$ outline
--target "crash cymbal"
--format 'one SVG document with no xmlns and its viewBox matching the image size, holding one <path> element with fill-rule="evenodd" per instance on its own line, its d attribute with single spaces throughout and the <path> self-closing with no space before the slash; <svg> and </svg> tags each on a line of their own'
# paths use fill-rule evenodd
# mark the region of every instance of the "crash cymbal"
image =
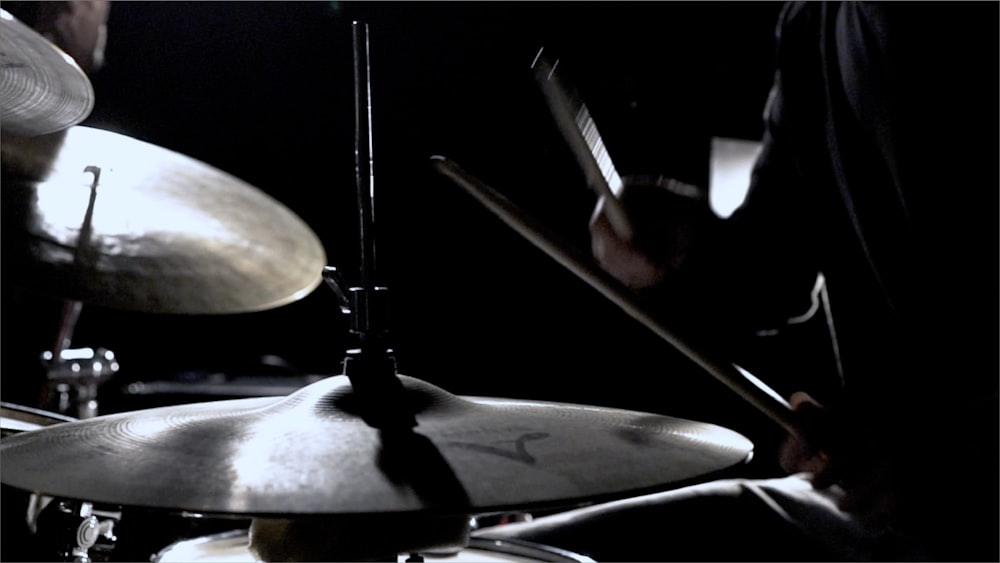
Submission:
<svg viewBox="0 0 1000 563">
<path fill-rule="evenodd" d="M 31 28 L 4 10 L 0 10 L 0 129 L 4 135 L 32 136 L 51 133 L 80 123 L 91 113 L 95 101 L 94 90 L 88 77 L 71 57 Z"/>
<path fill-rule="evenodd" d="M 318 381 L 286 397 L 254 398 L 173 406 L 101 416 L 9 437 L 0 444 L 0 481 L 8 485 L 53 496 L 120 505 L 163 508 L 205 513 L 265 516 L 381 514 L 390 513 L 479 513 L 553 505 L 563 506 L 668 488 L 742 464 L 749 459 L 753 446 L 743 435 L 714 425 L 641 412 L 560 403 L 456 396 L 421 380 L 399 375 L 418 424 L 412 431 L 378 432 L 355 414 L 358 399 L 346 375 Z"/>
<path fill-rule="evenodd" d="M 152 313 L 215 314 L 257 311 L 283 305 L 305 296 L 319 284 L 326 258 L 320 242 L 311 229 L 295 214 L 273 198 L 237 178 L 185 155 L 113 132 L 76 125 L 66 131 L 39 137 L 5 138 L 2 147 L 3 181 L 3 245 L 5 281 L 62 298 L 108 307 Z"/>
</svg>

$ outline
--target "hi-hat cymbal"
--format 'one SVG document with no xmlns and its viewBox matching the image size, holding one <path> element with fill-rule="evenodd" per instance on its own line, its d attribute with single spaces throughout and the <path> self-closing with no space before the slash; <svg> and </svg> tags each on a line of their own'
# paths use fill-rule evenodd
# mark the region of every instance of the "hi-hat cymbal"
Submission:
<svg viewBox="0 0 1000 563">
<path fill-rule="evenodd" d="M 58 425 L 6 438 L 0 445 L 0 482 L 51 496 L 119 505 L 254 516 L 347 515 L 398 513 L 470 514 L 576 504 L 660 490 L 703 478 L 748 461 L 753 446 L 744 436 L 723 427 L 653 414 L 600 407 L 536 401 L 459 397 L 418 379 L 400 376 L 418 424 L 411 432 L 379 432 L 354 413 L 357 398 L 346 375 L 318 381 L 286 397 L 253 398 L 173 406 L 108 415 Z"/>
<path fill-rule="evenodd" d="M 95 100 L 94 90 L 85 73 L 70 56 L 5 10 L 0 10 L 0 128 L 4 134 L 24 136 L 43 135 L 64 129 L 82 122 L 92 111 Z"/>
<path fill-rule="evenodd" d="M 320 283 L 326 258 L 322 245 L 313 231 L 296 215 L 272 197 L 237 178 L 187 156 L 113 132 L 79 126 L 52 135 L 3 139 L 1 160 L 3 167 L 3 242 L 5 281 L 61 298 L 107 307 L 151 313 L 214 314 L 258 311 L 283 305 L 307 295 Z"/>
</svg>

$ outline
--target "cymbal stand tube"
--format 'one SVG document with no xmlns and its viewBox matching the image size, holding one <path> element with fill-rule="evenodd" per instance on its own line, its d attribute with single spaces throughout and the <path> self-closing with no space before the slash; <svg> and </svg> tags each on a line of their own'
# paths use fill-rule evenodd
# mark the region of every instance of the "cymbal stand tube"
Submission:
<svg viewBox="0 0 1000 563">
<path fill-rule="evenodd" d="M 43 353 L 42 357 L 46 370 L 48 385 L 56 391 L 57 411 L 65 414 L 75 405 L 75 417 L 83 419 L 98 415 L 97 389 L 99 384 L 119 370 L 112 352 L 101 349 L 95 352 L 88 348 L 71 350 L 72 338 L 84 304 L 79 300 L 65 300 L 59 330 L 52 351 Z M 74 261 L 78 263 L 93 261 L 94 257 L 90 241 L 93 230 L 92 223 L 101 171 L 100 166 L 86 166 L 83 172 L 93 175 L 88 204 L 78 238 Z"/>
<path fill-rule="evenodd" d="M 74 255 L 74 262 L 78 263 L 87 259 L 92 225 L 93 214 L 101 172 L 100 166 L 87 166 L 82 172 L 93 174 L 93 179 L 90 189 L 90 196 L 78 238 L 76 251 Z M 60 328 L 52 353 L 55 360 L 60 361 L 63 350 L 69 348 L 76 325 L 82 309 L 82 302 L 75 300 L 65 300 Z"/>
<path fill-rule="evenodd" d="M 377 286 L 377 277 L 375 240 L 374 191 L 371 86 L 368 27 L 366 23 L 354 21 L 352 25 L 355 97 L 355 175 L 359 216 L 360 263 L 360 286 L 350 288 L 351 299 L 352 331 L 359 336 L 359 349 L 349 351 L 344 363 L 344 369 L 363 404 L 369 424 L 383 429 L 396 428 L 411 428 L 417 424 L 404 407 L 402 382 L 396 376 L 395 361 L 387 344 L 388 312 L 387 288 Z"/>
<path fill-rule="evenodd" d="M 374 181 L 372 151 L 370 67 L 368 56 L 369 47 L 367 23 L 353 22 L 355 89 L 355 176 L 359 217 L 360 266 L 361 288 L 365 293 L 373 291 L 376 280 L 374 221 Z M 374 320 L 367 306 L 368 296 L 360 298 L 361 310 L 357 311 L 359 333 L 363 335 L 377 331 L 378 327 L 373 326 Z"/>
<path fill-rule="evenodd" d="M 83 305 L 81 301 L 73 300 L 65 300 L 63 305 L 62 314 L 59 331 L 52 351 L 53 357 L 57 359 L 61 358 L 62 352 L 70 347 L 72 340 L 72 336 L 81 313 Z"/>
</svg>

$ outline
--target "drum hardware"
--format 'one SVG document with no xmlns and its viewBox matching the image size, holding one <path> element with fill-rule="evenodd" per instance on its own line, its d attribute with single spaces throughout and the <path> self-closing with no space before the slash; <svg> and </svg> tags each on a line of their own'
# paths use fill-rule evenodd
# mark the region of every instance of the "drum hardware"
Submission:
<svg viewBox="0 0 1000 563">
<path fill-rule="evenodd" d="M 168 404 L 195 400 L 231 399 L 257 397 L 282 396 L 290 394 L 303 387 L 326 377 L 325 375 L 283 376 L 231 375 L 220 372 L 185 372 L 183 378 L 175 379 L 134 381 L 124 386 L 123 392 L 130 400 L 142 397 L 166 397 L 183 398 Z"/>
<path fill-rule="evenodd" d="M 84 304 L 78 300 L 66 299 L 63 304 L 62 316 L 53 349 L 42 353 L 41 360 L 45 372 L 47 398 L 43 403 L 54 403 L 48 406 L 63 414 L 71 414 L 78 418 L 89 418 L 98 415 L 97 394 L 98 386 L 116 373 L 119 367 L 112 352 L 105 349 L 80 348 L 72 350 L 72 338 Z M 94 207 L 100 182 L 101 168 L 87 165 L 82 171 L 93 176 L 89 189 L 88 203 L 79 225 L 75 250 L 70 262 L 74 265 L 87 264 L 93 261 L 95 254 L 92 240 Z"/>
<path fill-rule="evenodd" d="M 42 354 L 42 361 L 45 368 L 48 387 L 57 412 L 72 415 L 80 419 L 87 419 L 98 415 L 98 388 L 120 370 L 119 365 L 113 352 L 102 348 L 94 349 L 87 347 L 74 349 L 65 349 L 60 352 L 58 360 L 54 359 L 52 351 L 47 351 Z"/>
<path fill-rule="evenodd" d="M 11 495 L 5 498 L 8 503 L 20 501 L 23 493 L 24 502 L 19 505 L 25 510 L 18 515 L 26 527 L 23 532 L 33 534 L 32 542 L 40 549 L 50 550 L 43 556 L 68 561 L 88 562 L 93 561 L 107 561 L 117 539 L 114 534 L 114 525 L 122 519 L 122 511 L 96 508 L 92 503 L 65 499 L 57 499 L 45 495 L 23 491 L 11 491 Z M 3 436 L 33 431 L 60 423 L 71 423 L 79 419 L 57 413 L 8 403 L 0 403 L 3 415 Z M 13 529 L 9 538 L 15 538 Z"/>
<path fill-rule="evenodd" d="M 52 555 L 58 555 L 64 561 L 71 561 L 79 563 L 88 563 L 92 561 L 105 561 L 109 559 L 117 539 L 114 533 L 115 524 L 121 520 L 122 512 L 95 509 L 93 503 L 89 502 L 65 499 L 59 499 L 33 494 L 28 511 L 28 519 L 29 529 L 39 536 L 39 543 L 54 550 Z"/>
<path fill-rule="evenodd" d="M 358 337 L 359 347 L 347 351 L 342 372 L 349 378 L 356 393 L 361 415 L 373 427 L 389 431 L 405 432 L 417 424 L 408 407 L 402 384 L 397 376 L 395 358 L 388 342 L 388 288 L 377 285 L 376 246 L 374 204 L 374 173 L 369 32 L 367 23 L 353 21 L 352 27 L 355 129 L 355 179 L 358 207 L 359 275 L 360 285 L 344 291 L 345 283 L 335 267 L 326 267 L 323 272 L 324 280 L 338 298 L 341 312 L 350 316 L 350 332 Z"/>
</svg>

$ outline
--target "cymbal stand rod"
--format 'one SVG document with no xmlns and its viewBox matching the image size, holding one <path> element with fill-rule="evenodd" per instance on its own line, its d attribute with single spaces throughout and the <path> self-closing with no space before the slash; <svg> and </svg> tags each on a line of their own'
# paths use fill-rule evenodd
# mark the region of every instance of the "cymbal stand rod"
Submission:
<svg viewBox="0 0 1000 563">
<path fill-rule="evenodd" d="M 380 342 L 386 329 L 383 308 L 378 305 L 385 289 L 376 286 L 377 278 L 375 239 L 374 194 L 374 180 L 372 150 L 372 115 L 368 28 L 367 24 L 355 21 L 352 25 L 354 48 L 355 118 L 355 176 L 359 217 L 360 267 L 360 287 L 352 287 L 352 330 L 359 335 L 362 351 L 367 353 L 369 345 Z M 385 352 L 380 350 L 373 353 Z"/>
<path fill-rule="evenodd" d="M 42 392 L 41 400 L 43 404 L 55 401 L 55 411 L 66 414 L 70 409 L 70 386 L 64 382 L 55 383 L 56 373 L 62 369 L 65 362 L 65 351 L 70 349 L 73 334 L 82 310 L 82 301 L 66 299 L 63 304 L 58 332 L 52 350 L 43 353 L 41 358 L 45 369 L 45 375 L 46 385 Z M 53 390 L 57 393 L 53 398 L 52 394 Z"/>
<path fill-rule="evenodd" d="M 65 300 L 63 305 L 62 314 L 59 330 L 52 351 L 53 357 L 58 361 L 62 356 L 62 352 L 70 347 L 74 331 L 82 310 L 83 302 L 76 300 Z"/>
<path fill-rule="evenodd" d="M 387 288 L 377 286 L 375 239 L 374 190 L 371 82 L 368 27 L 366 23 L 354 21 L 352 25 L 355 97 L 355 175 L 359 216 L 360 263 L 360 287 L 349 288 L 352 300 L 350 306 L 352 331 L 359 336 L 359 349 L 349 351 L 344 363 L 344 370 L 363 405 L 364 417 L 371 425 L 384 430 L 411 428 L 417 424 L 411 413 L 405 408 L 402 383 L 397 376 L 395 360 L 388 345 L 388 309 Z"/>
<path fill-rule="evenodd" d="M 361 286 L 366 292 L 373 290 L 376 278 L 374 223 L 374 181 L 372 151 L 371 104 L 371 97 L 368 31 L 367 24 L 353 21 L 355 88 L 355 175 L 359 216 L 360 264 Z M 361 333 L 372 332 L 374 320 L 367 309 L 358 312 Z"/>
<path fill-rule="evenodd" d="M 93 174 L 93 181 L 90 187 L 90 197 L 78 238 L 76 250 L 74 254 L 74 262 L 78 263 L 87 259 L 88 255 L 87 250 L 89 246 L 92 229 L 92 222 L 97 190 L 100 181 L 101 169 L 96 166 L 87 166 L 82 172 Z M 59 332 L 52 353 L 55 361 L 59 362 L 63 351 L 71 345 L 72 337 L 82 309 L 82 302 L 75 300 L 65 300 Z"/>
<path fill-rule="evenodd" d="M 58 412 L 66 413 L 75 406 L 75 417 L 83 419 L 98 415 L 97 387 L 119 370 L 113 353 L 103 349 L 93 350 L 89 348 L 71 349 L 72 337 L 82 310 L 83 302 L 76 300 L 65 300 L 59 330 L 52 350 L 43 353 L 42 359 L 46 369 L 46 379 L 49 387 L 57 392 Z M 74 263 L 93 262 L 95 258 L 91 242 L 93 216 L 101 173 L 101 168 L 97 166 L 88 166 L 82 171 L 93 175 L 88 206 L 82 222 L 74 256 Z"/>
</svg>

